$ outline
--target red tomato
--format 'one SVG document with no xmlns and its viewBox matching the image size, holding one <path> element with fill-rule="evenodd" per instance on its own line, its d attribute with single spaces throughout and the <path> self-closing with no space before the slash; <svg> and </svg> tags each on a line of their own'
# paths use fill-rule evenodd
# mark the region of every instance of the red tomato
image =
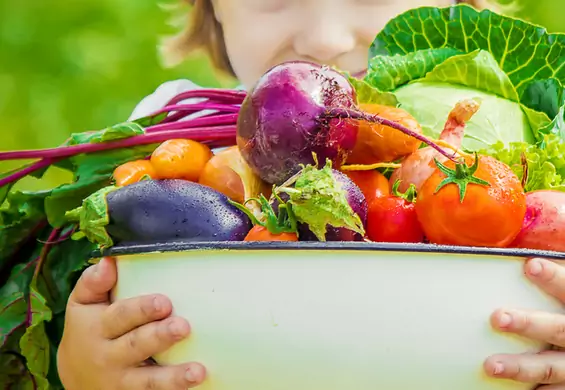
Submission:
<svg viewBox="0 0 565 390">
<path fill-rule="evenodd" d="M 255 225 L 249 232 L 243 241 L 298 241 L 298 236 L 294 233 L 286 233 L 276 234 L 276 235 L 272 233 L 264 227 L 259 225 Z"/>
<path fill-rule="evenodd" d="M 140 181 L 143 177 L 147 176 L 153 179 L 157 179 L 158 176 L 155 170 L 150 161 L 144 160 L 137 160 L 128 162 L 121 165 L 116 168 L 113 173 L 113 177 L 115 181 L 117 186 L 126 186 Z"/>
<path fill-rule="evenodd" d="M 477 163 L 474 157 L 465 157 L 466 166 L 459 165 L 460 172 L 454 173 L 455 162 L 449 161 L 444 164 L 445 168 L 450 171 L 448 175 L 436 166 L 434 172 L 424 183 L 418 192 L 416 211 L 426 236 L 431 243 L 449 245 L 496 247 L 508 247 L 521 230 L 526 211 L 526 198 L 520 180 L 507 165 L 489 156 L 479 156 Z M 459 183 L 466 177 L 467 184 L 463 199 L 461 199 L 461 185 L 449 181 L 438 189 L 448 176 Z M 483 184 L 472 182 L 483 180 Z"/>
<path fill-rule="evenodd" d="M 380 242 L 398 242 L 413 243 L 422 242 L 424 238 L 424 234 L 417 217 L 414 203 L 408 201 L 398 196 L 391 195 L 374 199 L 370 205 L 368 210 L 367 225 L 367 236 L 371 241 Z"/>
<path fill-rule="evenodd" d="M 183 179 L 197 182 L 204 167 L 213 155 L 209 147 L 201 143 L 186 139 L 173 139 L 164 142 L 160 146 L 156 148 L 151 157 L 151 162 L 159 176 L 163 179 Z"/>
<path fill-rule="evenodd" d="M 369 171 L 343 171 L 360 189 L 364 195 L 369 205 L 374 199 L 390 195 L 390 187 L 387 178 L 377 170 L 373 170 Z"/>
</svg>

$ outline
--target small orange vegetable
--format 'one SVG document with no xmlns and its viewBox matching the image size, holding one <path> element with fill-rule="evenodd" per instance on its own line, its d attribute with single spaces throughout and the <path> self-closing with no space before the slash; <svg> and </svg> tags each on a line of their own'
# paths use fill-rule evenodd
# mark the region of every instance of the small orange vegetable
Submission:
<svg viewBox="0 0 565 390">
<path fill-rule="evenodd" d="M 274 234 L 270 232 L 267 228 L 260 225 L 255 225 L 249 232 L 243 241 L 298 241 L 298 237 L 296 233 L 285 232 L 278 234 Z"/>
<path fill-rule="evenodd" d="M 117 186 L 126 186 L 140 181 L 143 177 L 147 176 L 153 179 L 158 179 L 158 176 L 155 170 L 150 161 L 144 160 L 137 160 L 125 163 L 119 166 L 115 169 L 113 173 L 113 177 L 115 181 Z"/>
<path fill-rule="evenodd" d="M 164 142 L 154 151 L 151 157 L 151 162 L 160 178 L 165 179 L 183 179 L 197 182 L 206 164 L 211 159 L 213 155 L 209 147 L 201 143 L 186 139 L 173 139 Z"/>
<path fill-rule="evenodd" d="M 245 190 L 243 181 L 233 168 L 241 157 L 237 146 L 235 146 L 219 152 L 210 159 L 204 167 L 199 179 L 199 183 L 210 187 L 222 193 L 231 199 L 242 204 L 245 200 Z"/>
<path fill-rule="evenodd" d="M 417 150 L 421 144 L 421 141 L 390 127 L 375 123 L 369 123 L 360 121 L 356 144 L 351 154 L 347 160 L 347 164 L 372 164 L 382 162 L 391 162 L 410 154 Z M 362 111 L 380 116 L 398 123 L 417 133 L 422 133 L 421 127 L 414 117 L 404 110 L 400 108 L 393 107 L 375 104 L 360 104 L 359 107 Z"/>
</svg>

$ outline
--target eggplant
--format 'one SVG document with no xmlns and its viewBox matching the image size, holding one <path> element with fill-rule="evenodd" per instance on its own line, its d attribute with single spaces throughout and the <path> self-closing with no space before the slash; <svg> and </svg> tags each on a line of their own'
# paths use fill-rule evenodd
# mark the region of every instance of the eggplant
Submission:
<svg viewBox="0 0 565 390">
<path fill-rule="evenodd" d="M 209 187 L 185 180 L 144 180 L 108 193 L 106 197 L 109 217 L 109 223 L 105 228 L 115 242 L 140 242 L 185 239 L 196 241 L 242 241 L 253 225 L 247 215 L 231 204 L 226 196 Z"/>
</svg>

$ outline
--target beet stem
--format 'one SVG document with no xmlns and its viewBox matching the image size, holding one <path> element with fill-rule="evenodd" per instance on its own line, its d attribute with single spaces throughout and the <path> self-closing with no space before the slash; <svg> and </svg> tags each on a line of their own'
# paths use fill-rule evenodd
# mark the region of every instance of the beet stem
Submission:
<svg viewBox="0 0 565 390">
<path fill-rule="evenodd" d="M 224 125 L 235 125 L 237 122 L 238 113 L 232 113 L 228 114 L 225 114 L 201 117 L 184 121 L 173 122 L 169 123 L 162 123 L 145 128 L 146 133 L 152 133 L 160 131 L 173 130 L 179 130 L 183 129 Z"/>
<path fill-rule="evenodd" d="M 30 174 L 34 172 L 42 169 L 47 167 L 51 165 L 57 161 L 56 159 L 43 159 L 23 169 L 1 179 L 0 180 L 0 188 L 13 182 L 17 181 Z"/>
<path fill-rule="evenodd" d="M 239 104 L 243 102 L 247 94 L 245 91 L 232 90 L 226 89 L 197 89 L 180 93 L 171 99 L 167 104 L 167 106 L 178 104 L 184 100 L 193 98 L 198 99 L 208 99 L 213 100 L 219 103 L 228 103 Z"/>
<path fill-rule="evenodd" d="M 166 106 L 152 113 L 151 116 L 158 115 L 164 113 L 176 112 L 181 111 L 191 113 L 200 111 L 205 110 L 212 110 L 220 112 L 229 113 L 235 113 L 239 112 L 240 108 L 236 105 L 224 104 L 218 104 L 214 103 L 202 102 L 203 103 L 185 104 L 181 104 Z"/>
<path fill-rule="evenodd" d="M 432 141 L 426 137 L 407 128 L 396 122 L 387 119 L 377 115 L 371 114 L 353 109 L 343 108 L 331 108 L 326 113 L 326 118 L 335 118 L 361 120 L 371 123 L 376 123 L 384 125 L 400 131 L 407 135 L 408 135 L 425 143 L 450 160 L 459 163 L 454 157 Z"/>
<path fill-rule="evenodd" d="M 15 151 L 0 153 L 0 160 L 37 159 L 39 158 L 50 159 L 69 157 L 80 154 L 97 152 L 101 151 L 163 142 L 169 139 L 175 139 L 182 138 L 191 139 L 195 141 L 213 141 L 218 139 L 231 138 L 236 136 L 236 125 L 230 125 L 228 126 L 219 126 L 203 127 L 173 131 L 160 131 L 148 134 L 143 134 L 124 139 L 99 143 L 92 143 L 46 149 Z M 45 163 L 42 167 L 50 165 Z"/>
</svg>

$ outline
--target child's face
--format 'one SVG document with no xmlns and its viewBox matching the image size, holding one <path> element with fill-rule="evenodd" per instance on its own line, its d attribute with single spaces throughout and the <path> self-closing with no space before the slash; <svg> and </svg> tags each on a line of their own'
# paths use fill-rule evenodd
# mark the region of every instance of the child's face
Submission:
<svg viewBox="0 0 565 390">
<path fill-rule="evenodd" d="M 258 78 L 271 67 L 281 62 L 291 60 L 305 60 L 334 66 L 352 73 L 365 70 L 368 58 L 368 49 L 375 36 L 384 26 L 389 19 L 409 9 L 424 6 L 443 6 L 451 4 L 451 0 L 214 0 L 214 6 L 217 18 L 223 26 L 228 55 L 235 72 L 241 82 L 248 88 L 254 85 Z"/>
</svg>

